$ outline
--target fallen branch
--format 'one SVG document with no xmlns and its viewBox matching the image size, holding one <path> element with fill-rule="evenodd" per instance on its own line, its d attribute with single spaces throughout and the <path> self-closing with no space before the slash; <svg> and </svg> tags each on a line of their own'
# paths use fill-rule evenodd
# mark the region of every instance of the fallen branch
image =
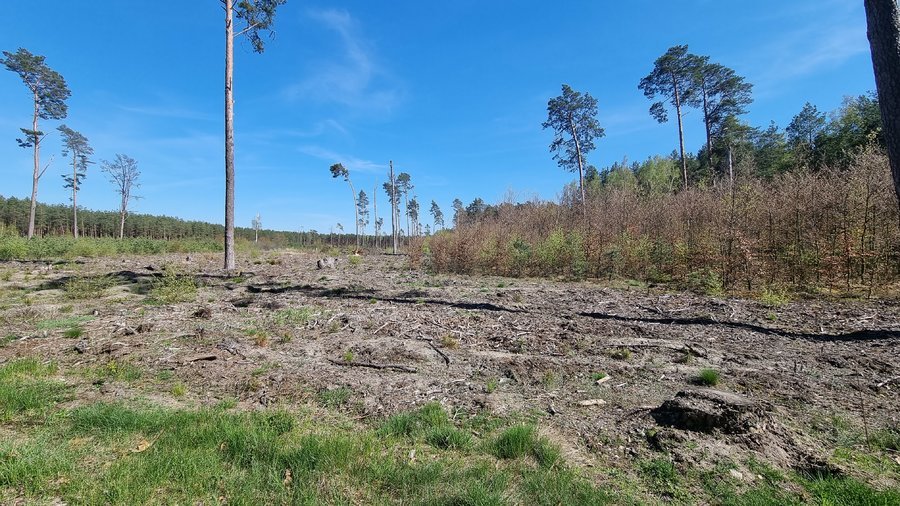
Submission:
<svg viewBox="0 0 900 506">
<path fill-rule="evenodd" d="M 219 357 L 214 354 L 199 354 L 201 355 L 196 355 L 188 358 L 184 360 L 184 364 L 191 363 L 201 361 L 211 361 L 215 360 Z"/>
<path fill-rule="evenodd" d="M 434 350 L 434 351 L 440 355 L 445 362 L 448 367 L 450 366 L 451 360 L 449 356 L 437 347 L 434 343 L 432 339 L 424 337 L 418 339 L 425 342 Z"/>
<path fill-rule="evenodd" d="M 360 362 L 352 362 L 340 361 L 329 359 L 332 364 L 340 366 L 355 367 L 361 367 L 382 370 L 396 370 L 401 372 L 416 373 L 417 369 L 408 366 L 393 364 L 379 364 Z"/>
</svg>

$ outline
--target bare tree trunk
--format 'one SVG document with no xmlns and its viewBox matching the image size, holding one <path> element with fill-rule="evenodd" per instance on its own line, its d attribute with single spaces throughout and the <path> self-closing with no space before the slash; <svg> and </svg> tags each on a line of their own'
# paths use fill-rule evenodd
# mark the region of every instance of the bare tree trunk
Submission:
<svg viewBox="0 0 900 506">
<path fill-rule="evenodd" d="M 127 201 L 123 195 L 123 199 L 120 211 L 120 219 L 119 238 L 120 240 L 124 238 L 124 227 L 126 215 L 126 209 Z"/>
<path fill-rule="evenodd" d="M 347 178 L 347 182 L 350 187 L 353 200 L 355 215 L 356 244 L 356 253 L 358 253 L 360 249 L 360 238 L 359 215 L 359 210 L 357 196 L 348 174 Z"/>
<path fill-rule="evenodd" d="M 900 12 L 898 8 L 897 0 L 864 0 L 867 17 L 868 33 L 883 124 L 885 141 L 890 161 L 895 191 L 900 207 Z"/>
<path fill-rule="evenodd" d="M 577 159 L 578 159 L 579 181 L 583 214 L 586 218 L 587 215 L 586 208 L 586 194 L 584 184 L 584 178 L 583 161 L 580 144 L 577 135 L 577 129 L 572 117 L 570 115 L 569 119 L 571 132 L 575 143 Z"/>
<path fill-rule="evenodd" d="M 702 88 L 704 119 L 706 138 L 707 161 L 711 171 L 713 164 L 711 141 L 711 127 L 709 115 L 708 100 L 708 96 L 705 83 Z"/>
<path fill-rule="evenodd" d="M 377 183 L 373 190 L 373 222 L 375 226 L 375 238 L 374 240 L 376 249 L 380 247 L 379 228 L 378 224 L 377 209 Z"/>
<path fill-rule="evenodd" d="M 685 153 L 683 126 L 683 122 L 681 108 L 681 100 L 677 80 L 673 74 L 673 79 L 674 95 L 676 108 L 679 136 L 680 155 L 681 159 L 684 189 L 688 189 L 688 177 Z"/>
<path fill-rule="evenodd" d="M 235 179 L 234 156 L 234 110 L 233 87 L 233 42 L 234 38 L 233 23 L 233 0 L 225 0 L 226 22 L 225 87 L 225 235 L 224 243 L 225 251 L 224 267 L 227 272 L 235 269 L 234 232 L 234 195 Z"/>
<path fill-rule="evenodd" d="M 37 133 L 38 129 L 39 107 L 39 98 L 36 90 L 34 93 L 33 134 L 33 184 L 30 207 L 30 212 L 28 232 L 28 239 L 33 238 L 35 231 L 35 222 L 38 184 L 40 176 L 40 138 Z"/>
<path fill-rule="evenodd" d="M 733 158 L 732 147 L 729 142 L 728 151 L 728 161 L 729 181 L 732 188 L 733 188 L 734 184 Z"/>
<path fill-rule="evenodd" d="M 77 204 L 78 178 L 77 180 L 77 159 L 73 151 L 73 186 L 72 190 L 73 194 L 72 198 L 73 202 L 73 232 L 74 238 L 78 239 L 78 227 Z"/>
<path fill-rule="evenodd" d="M 392 234 L 392 251 L 395 256 L 398 252 L 398 242 L 397 223 L 398 219 L 397 212 L 397 207 L 396 190 L 392 160 L 390 162 L 390 171 L 389 175 L 390 179 L 391 194 L 390 198 L 391 202 Z"/>
</svg>

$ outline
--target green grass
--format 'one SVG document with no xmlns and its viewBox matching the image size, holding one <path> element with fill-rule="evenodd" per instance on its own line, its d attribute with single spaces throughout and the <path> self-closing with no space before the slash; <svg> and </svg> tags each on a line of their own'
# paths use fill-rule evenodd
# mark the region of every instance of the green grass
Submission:
<svg viewBox="0 0 900 506">
<path fill-rule="evenodd" d="M 80 326 L 76 326 L 65 330 L 63 334 L 66 338 L 72 339 L 76 339 L 81 337 L 84 333 L 84 329 Z"/>
<path fill-rule="evenodd" d="M 154 281 L 150 290 L 150 302 L 155 304 L 166 305 L 187 302 L 191 302 L 196 300 L 198 290 L 197 285 L 192 277 L 180 274 L 174 267 L 168 266 L 165 269 L 162 277 Z"/>
<path fill-rule="evenodd" d="M 325 389 L 319 392 L 318 397 L 318 401 L 323 407 L 336 408 L 344 406 L 348 403 L 352 396 L 352 390 L 345 387 L 340 387 L 332 389 Z"/>
<path fill-rule="evenodd" d="M 237 410 L 233 398 L 202 409 L 171 409 L 148 404 L 90 403 L 65 409 L 66 387 L 54 381 L 57 367 L 34 359 L 17 359 L 0 367 L 0 503 L 137 504 L 474 504 L 478 505 L 649 504 L 661 501 L 688 504 L 763 505 L 808 504 L 889 506 L 900 503 L 900 489 L 878 490 L 852 477 L 803 475 L 790 471 L 783 473 L 755 460 L 744 463 L 760 479 L 746 485 L 726 475 L 735 465 L 721 462 L 709 469 L 676 466 L 665 456 L 636 462 L 636 476 L 614 470 L 580 471 L 565 463 L 559 448 L 540 436 L 534 422 L 522 423 L 483 414 L 449 413 L 435 403 L 392 416 L 375 425 L 364 425 L 337 413 L 310 408 L 297 411 L 281 409 Z M 22 386 L 41 386 L 24 393 Z M 609 477 L 597 486 L 599 474 Z"/>
<path fill-rule="evenodd" d="M 156 240 L 137 238 L 129 238 L 122 240 L 107 238 L 84 238 L 76 239 L 69 237 L 35 237 L 31 239 L 10 235 L 0 235 L 0 261 L 5 260 L 71 259 L 79 257 L 104 257 L 134 254 L 139 255 L 149 255 L 167 253 L 198 252 L 217 252 L 223 249 L 219 241 L 194 239 L 174 240 Z"/>
<path fill-rule="evenodd" d="M 0 367 L 0 422 L 21 415 L 43 416 L 58 402 L 64 400 L 67 389 L 65 384 L 50 377 L 56 374 L 58 368 L 53 364 L 43 364 L 35 359 L 25 358 L 11 361 Z"/>
<path fill-rule="evenodd" d="M 528 456 L 533 456 L 541 467 L 551 467 L 560 463 L 562 459 L 561 451 L 546 439 L 538 436 L 535 426 L 529 425 L 515 425 L 502 432 L 490 445 L 491 453 L 499 459 L 517 459 Z"/>
<path fill-rule="evenodd" d="M 694 382 L 699 385 L 704 386 L 715 386 L 719 383 L 720 377 L 720 373 L 713 369 L 706 368 L 701 370 L 698 375 L 695 379 Z"/>
<path fill-rule="evenodd" d="M 14 497 L 37 503 L 56 501 L 81 504 L 207 503 L 250 504 L 319 504 L 324 503 L 385 504 L 608 504 L 614 499 L 611 493 L 595 487 L 584 476 L 564 466 L 550 467 L 532 465 L 528 459 L 509 458 L 501 463 L 449 430 L 435 428 L 434 423 L 447 424 L 448 417 L 439 406 L 419 409 L 411 415 L 430 428 L 421 435 L 432 442 L 422 450 L 417 441 L 346 422 L 334 423 L 313 414 L 276 410 L 232 412 L 222 408 L 182 410 L 97 403 L 69 410 L 49 423 L 28 427 L 25 436 L 0 440 L 0 503 Z"/>
<path fill-rule="evenodd" d="M 299 308 L 287 308 L 276 311 L 273 316 L 273 321 L 278 325 L 300 325 L 308 323 L 312 319 L 315 314 L 314 309 L 309 307 L 303 307 Z"/>
<path fill-rule="evenodd" d="M 100 365 L 92 369 L 92 375 L 96 380 L 113 381 L 118 381 L 131 382 L 140 379 L 143 375 L 142 369 L 136 365 L 128 361 L 123 361 L 111 360 L 105 364 Z"/>
<path fill-rule="evenodd" d="M 36 326 L 38 330 L 53 330 L 78 327 L 93 320 L 95 317 L 88 315 L 76 316 L 58 319 L 48 319 L 37 322 Z"/>
<path fill-rule="evenodd" d="M 77 300 L 98 299 L 102 298 L 106 290 L 115 284 L 114 279 L 108 276 L 87 277 L 85 276 L 75 276 L 68 279 L 63 286 L 63 290 L 68 298 Z"/>
</svg>

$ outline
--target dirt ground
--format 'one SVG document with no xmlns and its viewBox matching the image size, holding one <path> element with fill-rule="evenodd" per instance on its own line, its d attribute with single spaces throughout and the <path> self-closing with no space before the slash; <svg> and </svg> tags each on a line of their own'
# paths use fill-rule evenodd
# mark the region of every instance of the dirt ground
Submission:
<svg viewBox="0 0 900 506">
<path fill-rule="evenodd" d="M 366 255 L 356 264 L 343 257 L 335 269 L 317 269 L 313 253 L 277 252 L 244 261 L 244 273 L 229 277 L 222 272 L 220 255 L 181 255 L 84 260 L 70 263 L 10 262 L 0 264 L 0 339 L 0 363 L 25 355 L 55 360 L 78 388 L 76 403 L 97 400 L 141 400 L 169 405 L 204 405 L 231 398 L 250 409 L 315 401 L 335 405 L 361 420 L 373 420 L 435 400 L 460 413 L 524 414 L 539 419 L 543 432 L 562 445 L 569 460 L 585 467 L 626 469 L 635 461 L 663 454 L 684 465 L 710 466 L 727 459 L 751 482 L 757 475 L 747 469 L 748 462 L 761 461 L 782 469 L 821 469 L 859 474 L 888 487 L 900 483 L 900 456 L 884 453 L 897 466 L 878 474 L 835 452 L 847 434 L 874 434 L 900 426 L 900 304 L 895 300 L 807 300 L 771 307 L 757 301 L 703 296 L 640 286 L 428 274 L 408 267 L 405 257 Z M 200 290 L 192 302 L 149 304 L 147 295 L 167 264 L 195 278 Z M 74 301 L 66 290 L 68 280 L 93 278 L 111 274 L 115 282 L 96 297 Z M 126 367 L 140 370 L 139 378 L 77 372 Z M 696 379 L 704 368 L 719 372 L 718 385 L 702 387 Z M 82 327 L 83 334 L 67 332 L 72 325 Z"/>
</svg>

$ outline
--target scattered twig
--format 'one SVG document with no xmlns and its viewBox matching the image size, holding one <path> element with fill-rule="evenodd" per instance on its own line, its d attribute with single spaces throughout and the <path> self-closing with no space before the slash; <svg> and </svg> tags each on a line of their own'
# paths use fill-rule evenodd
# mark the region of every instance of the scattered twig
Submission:
<svg viewBox="0 0 900 506">
<path fill-rule="evenodd" d="M 352 362 L 340 361 L 329 359 L 332 364 L 340 366 L 355 367 L 361 367 L 382 370 L 396 370 L 401 372 L 416 373 L 417 369 L 408 366 L 395 364 L 379 364 L 360 362 Z"/>
<path fill-rule="evenodd" d="M 386 327 L 395 322 L 390 321 L 384 324 L 373 332 L 373 335 L 375 335 Z"/>
<path fill-rule="evenodd" d="M 183 361 L 185 364 L 190 363 L 201 361 L 212 361 L 217 359 L 219 357 L 215 354 L 199 354 L 201 355 L 196 355 L 188 358 Z"/>
<path fill-rule="evenodd" d="M 445 362 L 448 367 L 450 366 L 451 360 L 449 356 L 437 347 L 434 343 L 432 339 L 424 337 L 420 337 L 419 340 L 426 342 L 434 351 L 440 355 Z"/>
<path fill-rule="evenodd" d="M 896 376 L 885 380 L 875 385 L 875 387 L 879 389 L 896 382 L 900 382 L 900 376 Z"/>
</svg>

